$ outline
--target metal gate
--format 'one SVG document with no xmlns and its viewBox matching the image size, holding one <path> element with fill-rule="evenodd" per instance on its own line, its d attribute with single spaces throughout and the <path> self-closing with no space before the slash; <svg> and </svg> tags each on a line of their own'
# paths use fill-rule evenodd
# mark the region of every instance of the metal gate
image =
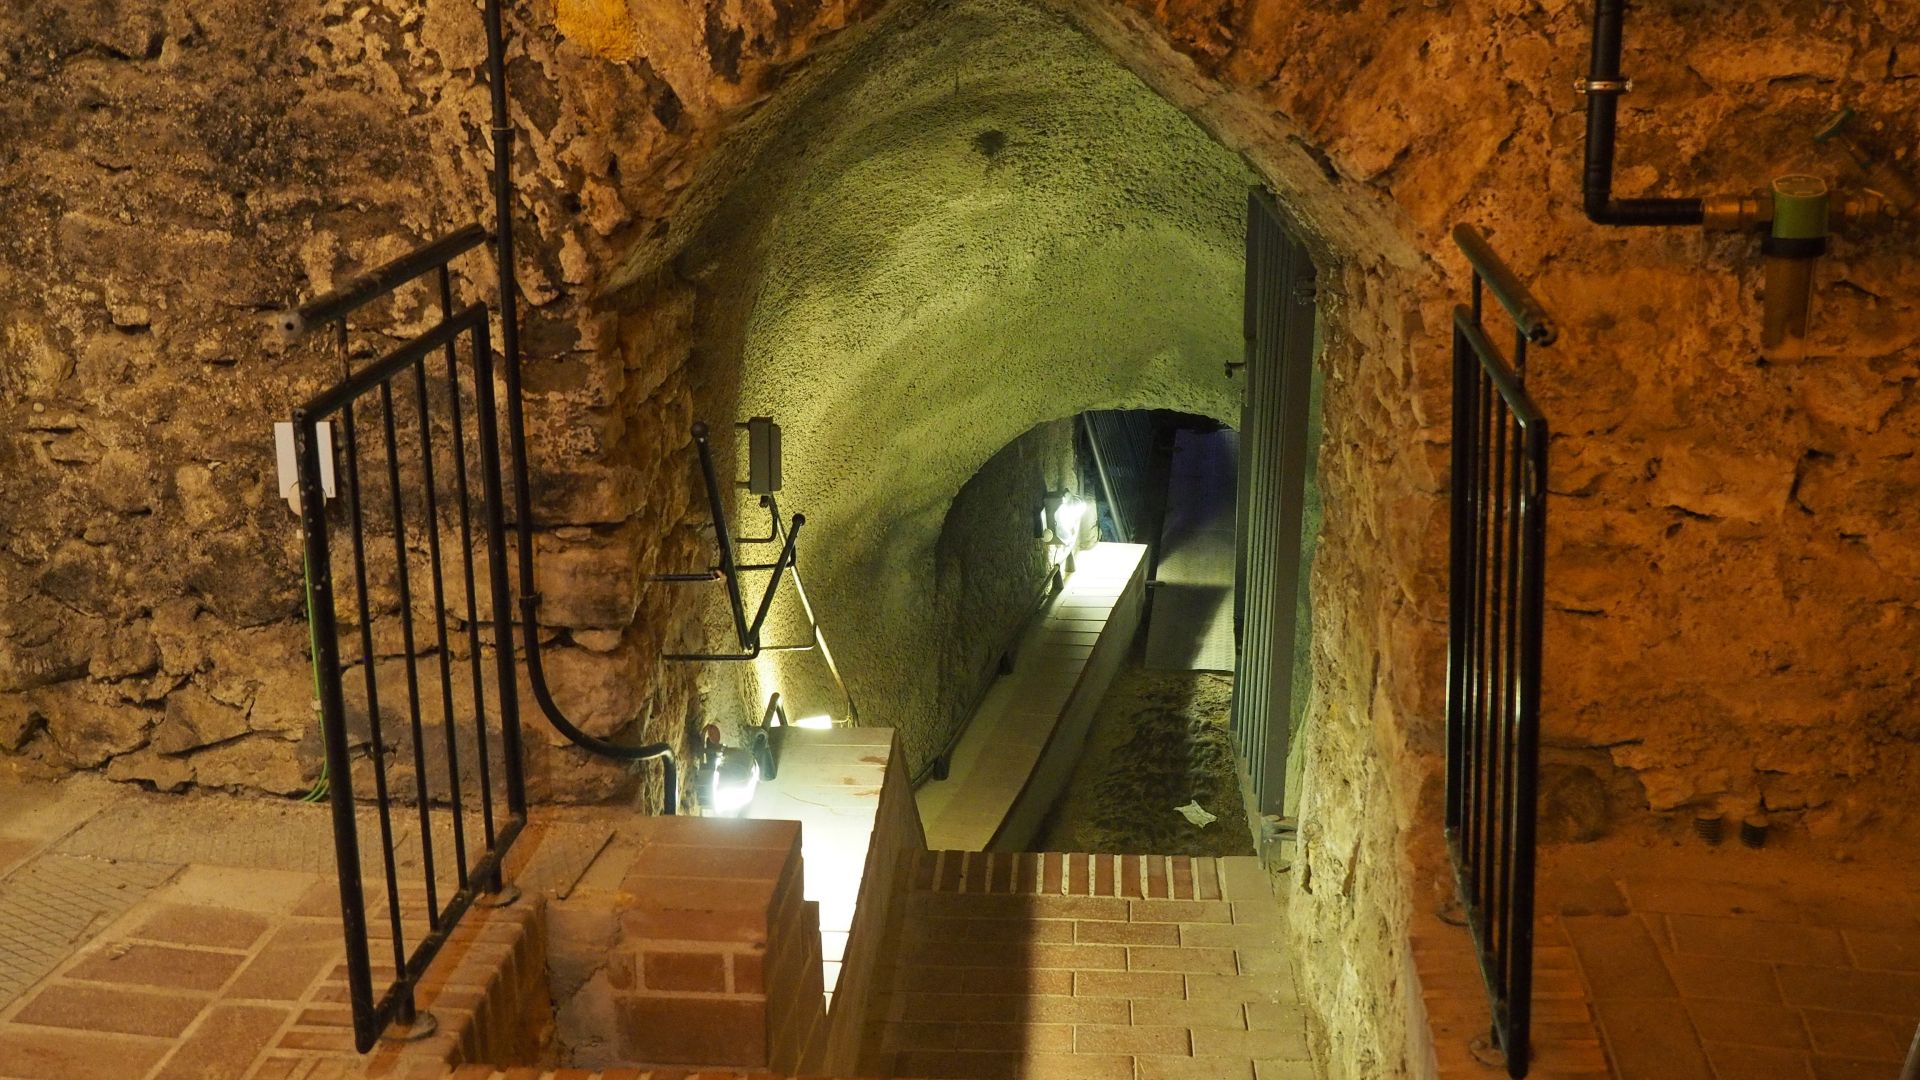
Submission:
<svg viewBox="0 0 1920 1080">
<path fill-rule="evenodd" d="M 495 230 L 467 225 L 280 317 L 288 338 L 332 329 L 340 347 L 344 379 L 294 412 L 292 423 L 305 549 L 314 668 L 326 747 L 355 1045 L 367 1052 L 390 1024 L 416 1021 L 414 988 L 465 912 L 485 895 L 511 898 L 500 874 L 502 858 L 527 821 L 514 635 L 516 606 L 527 691 L 549 723 L 575 746 L 611 760 L 661 762 L 663 813 L 675 812 L 679 773 L 670 743 L 619 744 L 583 731 L 558 709 L 544 672 L 534 560 L 534 525 L 521 378 L 512 207 L 513 128 L 509 119 L 501 0 L 483 0 L 492 139 Z M 355 369 L 345 318 L 430 275 L 437 285 L 439 321 L 370 364 Z M 364 749 L 374 795 L 371 815 L 379 837 L 387 932 L 369 928 L 353 765 Z M 477 303 L 455 309 L 450 261 L 492 241 L 498 309 Z M 376 969 L 370 954 L 372 936 L 387 938 L 392 967 Z M 497 409 L 490 316 L 498 319 L 501 406 Z M 327 507 L 327 477 L 338 460 L 342 506 Z M 498 737 L 490 741 L 486 667 L 490 658 Z M 414 836 L 396 827 L 393 806 L 411 801 Z M 391 547 L 392 571 L 368 572 L 376 547 Z M 388 770 L 411 768 L 411 784 L 389 785 Z M 352 590 L 344 597 L 334 589 L 336 559 Z M 475 575 L 476 541 L 484 552 L 485 586 Z M 436 351 L 444 357 L 444 375 L 428 368 Z M 496 791 L 507 805 L 504 820 L 495 820 Z M 364 421 L 374 422 L 377 437 L 360 435 Z M 415 633 L 424 624 L 434 627 L 429 642 Z M 506 486 L 514 508 L 509 540 Z M 509 586 L 509 558 L 517 578 L 517 594 Z M 376 1000 L 375 975 L 387 986 Z M 462 765 L 473 761 L 472 787 Z"/>
<path fill-rule="evenodd" d="M 1544 309 L 1474 229 L 1462 224 L 1453 235 L 1473 267 L 1471 303 L 1455 307 L 1447 739 L 1446 836 L 1492 1006 L 1494 1040 L 1506 1053 L 1509 1076 L 1524 1077 L 1528 1071 L 1536 840 L 1536 797 L 1549 435 L 1548 423 L 1525 389 L 1528 346 L 1551 344 L 1556 334 Z M 1483 326 L 1483 293 L 1490 291 L 1515 324 L 1512 361 L 1504 357 Z"/>
<path fill-rule="evenodd" d="M 1237 523 L 1235 614 L 1237 658 L 1232 721 L 1241 754 L 1250 771 L 1255 803 L 1263 814 L 1283 814 L 1286 767 L 1295 695 L 1306 691 L 1294 679 L 1303 586 L 1302 527 L 1309 461 L 1315 313 L 1315 269 L 1305 249 L 1288 231 L 1270 193 L 1255 188 L 1248 203 L 1244 320 L 1246 385 L 1242 417 Z"/>
<path fill-rule="evenodd" d="M 351 367 L 346 315 L 428 274 L 437 279 L 440 320 L 433 326 L 293 411 L 312 643 L 321 710 L 356 1046 L 365 1053 L 390 1023 L 415 1023 L 414 987 L 463 915 L 482 893 L 501 893 L 500 861 L 526 822 L 502 476 L 488 309 L 480 303 L 454 310 L 448 262 L 486 242 L 488 233 L 477 224 L 436 240 L 288 315 L 288 332 L 333 326 L 345 366 Z M 352 749 L 363 739 L 370 773 L 391 964 L 384 993 L 375 1000 Z M 399 634 L 397 655 L 383 664 L 375 626 Z M 340 505 L 328 511 L 324 480 L 338 458 Z M 394 803 L 411 801 L 413 836 L 402 838 Z M 476 542 L 484 557 L 485 607 L 476 570 Z M 389 784 L 394 769 L 411 773 L 411 784 Z M 489 745 L 489 681 L 497 728 Z M 496 820 L 496 793 L 506 802 L 505 820 Z M 412 874 L 401 880 L 403 843 Z M 482 633 L 493 647 L 490 679 Z M 473 783 L 462 773 L 463 760 L 473 761 Z M 337 575 L 351 581 L 344 593 L 335 586 Z M 425 539 L 425 566 L 415 545 Z"/>
</svg>

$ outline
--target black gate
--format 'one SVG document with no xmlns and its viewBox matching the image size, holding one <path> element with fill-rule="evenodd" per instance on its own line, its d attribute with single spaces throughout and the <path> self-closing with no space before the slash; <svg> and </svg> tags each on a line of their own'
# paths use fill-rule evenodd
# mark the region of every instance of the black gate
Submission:
<svg viewBox="0 0 1920 1080">
<path fill-rule="evenodd" d="M 1295 679 L 1304 584 L 1302 523 L 1313 444 L 1310 439 L 1315 309 L 1315 269 L 1306 250 L 1290 235 L 1270 194 L 1256 188 L 1249 196 L 1244 323 L 1246 385 L 1240 436 L 1235 605 L 1237 661 L 1232 716 L 1240 754 L 1249 767 L 1254 799 L 1261 814 L 1283 814 L 1287 758 L 1296 695 L 1306 691 Z"/>
<path fill-rule="evenodd" d="M 501 859 L 526 822 L 493 354 L 485 305 L 454 308 L 448 262 L 486 242 L 486 230 L 475 225 L 435 241 L 297 310 L 286 330 L 334 327 L 347 377 L 293 412 L 312 635 L 327 761 L 356 1045 L 366 1052 L 389 1023 L 415 1022 L 413 988 L 460 918 L 481 894 L 501 892 Z M 435 325 L 367 365 L 351 371 L 346 315 L 429 274 L 437 278 L 439 318 Z M 375 1001 L 354 770 L 358 745 L 367 749 L 392 958 L 390 984 Z M 418 859 L 418 875 L 401 882 L 394 803 L 411 801 L 416 835 L 403 843 Z M 340 505 L 328 510 L 323 469 L 338 466 Z M 476 540 L 487 592 L 483 620 Z M 411 785 L 391 783 L 393 769 L 411 773 Z M 496 730 L 489 733 L 489 682 Z M 343 594 L 334 584 L 342 575 L 352 583 Z"/>
<path fill-rule="evenodd" d="M 1454 348 L 1446 831 L 1458 883 L 1492 1004 L 1494 1040 L 1506 1053 L 1509 1076 L 1524 1077 L 1528 1070 L 1536 841 L 1536 798 L 1549 430 L 1547 422 L 1525 389 L 1528 346 L 1551 344 L 1556 334 L 1543 308 L 1472 227 L 1461 225 L 1452 234 L 1473 267 L 1471 305 L 1454 309 Z M 1489 290 L 1516 326 L 1512 361 L 1503 356 L 1484 329 L 1482 296 Z"/>
<path fill-rule="evenodd" d="M 483 0 L 493 156 L 494 233 L 474 224 L 426 245 L 280 317 L 289 338 L 331 328 L 341 351 L 344 380 L 295 411 L 293 419 L 314 660 L 326 753 L 356 1046 L 365 1053 L 390 1024 L 416 1021 L 414 988 L 465 912 L 485 897 L 511 899 L 501 875 L 503 856 L 526 823 L 514 630 L 516 608 L 527 692 L 551 725 L 575 746 L 604 758 L 662 763 L 662 812 L 675 812 L 679 778 L 671 743 L 621 744 L 584 732 L 559 710 L 545 677 L 534 566 L 532 500 L 521 386 L 512 202 L 513 129 L 509 121 L 501 0 Z M 361 307 L 390 297 L 431 274 L 438 289 L 435 324 L 364 367 L 355 369 L 345 317 Z M 353 766 L 365 747 L 393 967 L 377 972 L 371 954 Z M 502 409 L 496 408 L 495 361 L 486 304 L 454 307 L 450 261 L 490 241 L 494 247 Z M 415 836 L 402 835 L 395 825 L 394 802 L 412 802 Z M 326 471 L 338 464 L 342 506 L 326 506 Z M 513 537 L 509 548 L 505 484 L 511 478 Z M 418 876 L 404 885 L 398 878 L 418 854 Z M 410 783 L 390 784 L 389 769 L 411 771 Z M 370 419 L 378 434 L 362 443 L 361 426 Z M 353 581 L 346 597 L 335 590 L 336 577 Z M 391 546 L 391 574 L 375 549 Z M 391 981 L 376 1000 L 374 975 Z M 509 587 L 509 558 L 517 580 L 517 596 Z M 483 593 L 475 555 L 486 568 Z M 429 370 L 437 352 L 444 370 Z"/>
</svg>

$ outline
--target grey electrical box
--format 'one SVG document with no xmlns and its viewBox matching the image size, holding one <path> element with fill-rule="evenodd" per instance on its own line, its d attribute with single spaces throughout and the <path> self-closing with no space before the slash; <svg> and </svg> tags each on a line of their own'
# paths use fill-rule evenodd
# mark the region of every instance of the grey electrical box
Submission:
<svg viewBox="0 0 1920 1080">
<path fill-rule="evenodd" d="M 752 417 L 747 423 L 749 450 L 749 470 L 748 487 L 752 494 L 767 495 L 778 492 L 782 486 L 781 463 L 781 430 L 771 417 Z"/>
</svg>

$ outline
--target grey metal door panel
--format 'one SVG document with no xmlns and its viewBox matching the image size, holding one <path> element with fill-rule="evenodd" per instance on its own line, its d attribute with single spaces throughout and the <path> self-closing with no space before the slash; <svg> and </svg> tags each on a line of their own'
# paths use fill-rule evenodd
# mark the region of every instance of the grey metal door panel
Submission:
<svg viewBox="0 0 1920 1080">
<path fill-rule="evenodd" d="M 1255 803 L 1263 814 L 1282 813 L 1294 695 L 1308 688 L 1294 686 L 1294 659 L 1299 632 L 1298 614 L 1303 586 L 1302 524 L 1309 464 L 1315 309 L 1315 270 L 1305 249 L 1290 235 L 1271 196 L 1258 188 L 1249 195 L 1244 333 L 1246 338 L 1239 497 L 1237 507 L 1236 622 L 1239 656 L 1233 706 L 1233 724 L 1239 748 L 1252 778 Z"/>
</svg>

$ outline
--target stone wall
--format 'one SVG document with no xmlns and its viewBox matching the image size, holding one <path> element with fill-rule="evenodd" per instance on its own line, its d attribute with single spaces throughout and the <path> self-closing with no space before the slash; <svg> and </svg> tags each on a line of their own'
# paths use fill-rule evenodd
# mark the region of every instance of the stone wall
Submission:
<svg viewBox="0 0 1920 1080">
<path fill-rule="evenodd" d="M 1167 407 L 1230 420 L 1238 397 L 1223 362 L 1238 355 L 1245 191 L 1253 178 L 1242 163 L 1056 15 L 1015 0 L 898 3 L 804 72 L 725 149 L 724 193 L 678 263 L 700 287 L 701 408 L 716 415 L 772 414 L 785 426 L 786 508 L 806 512 L 812 534 L 801 543 L 809 594 L 867 722 L 898 726 L 915 770 L 941 750 L 971 707 L 1033 588 L 1030 513 L 1072 473 L 1054 464 L 1020 480 L 996 456 L 1041 424 L 1070 444 L 1069 418 L 1090 407 Z M 786 653 L 755 664 L 753 701 L 775 688 L 806 712 L 842 711 L 816 656 Z M 788 605 L 775 613 L 781 641 L 804 636 Z M 628 272 L 661 255 L 643 246 L 630 257 Z M 998 536 L 976 526 L 990 506 Z"/>
<path fill-rule="evenodd" d="M 1327 431 L 1321 462 L 1328 512 L 1315 569 L 1316 678 L 1304 796 L 1297 935 L 1312 955 L 1307 978 L 1337 1030 L 1357 1020 L 1387 1037 L 1345 1040 L 1333 1057 L 1351 1075 L 1372 1075 L 1395 1056 L 1391 954 L 1404 934 L 1403 896 L 1435 904 L 1443 885 L 1393 888 L 1397 830 L 1434 820 L 1432 760 L 1441 714 L 1446 299 L 1466 277 L 1443 235 L 1459 219 L 1478 223 L 1538 290 L 1564 327 L 1560 344 L 1535 356 L 1533 386 L 1556 425 L 1545 716 L 1550 755 L 1563 758 L 1546 810 L 1556 817 L 1597 787 L 1632 815 L 1700 803 L 1804 814 L 1816 838 L 1838 837 L 1882 814 L 1878 827 L 1912 826 L 1891 794 L 1914 777 L 1911 598 L 1902 448 L 1912 437 L 1914 301 L 1889 283 L 1914 273 L 1901 236 L 1844 237 L 1823 266 L 1811 357 L 1782 365 L 1759 360 L 1756 244 L 1684 230 L 1607 231 L 1580 214 L 1581 104 L 1568 88 L 1585 64 L 1587 5 L 1350 5 L 1326 9 L 1271 3 L 1072 7 L 1109 42 L 1163 29 L 1178 56 L 1134 53 L 1148 78 L 1253 157 L 1338 269 L 1326 312 Z M 1770 10 L 1703 3 L 1633 11 L 1625 66 L 1638 87 L 1624 111 L 1619 195 L 1744 191 L 1797 168 L 1847 179 L 1851 168 L 1807 138 L 1824 110 L 1849 100 L 1892 147 L 1912 146 L 1910 11 L 1886 4 L 1793 4 Z M 1314 149 L 1322 178 L 1277 153 L 1283 139 Z M 1392 231 L 1385 244 L 1350 225 L 1355 215 Z M 1405 264 L 1394 239 L 1424 254 Z"/>
<path fill-rule="evenodd" d="M 90 767 L 171 790 L 192 784 L 294 793 L 310 787 L 320 765 L 306 656 L 297 523 L 275 490 L 270 424 L 338 376 L 340 358 L 317 346 L 279 355 L 265 347 L 259 313 L 317 294 L 429 237 L 489 216 L 485 43 L 477 8 L 460 0 L 220 0 L 122 0 L 90 6 L 35 0 L 0 11 L 0 121 L 11 134 L 0 150 L 0 425 L 0 496 L 20 511 L 0 518 L 0 754 L 33 775 Z M 640 588 L 639 572 L 700 562 L 699 510 L 692 509 L 687 297 L 664 280 L 614 304 L 594 301 L 594 285 L 616 252 L 665 225 L 686 195 L 685 174 L 743 108 L 766 94 L 782 66 L 858 5 L 812 4 L 806 18 L 768 12 L 658 13 L 609 31 L 590 4 L 541 2 L 514 9 L 510 76 L 516 128 L 523 320 L 544 608 L 556 694 L 584 728 L 633 740 L 677 736 L 691 708 L 691 673 L 657 667 L 663 643 L 688 636 L 687 597 Z M 632 788 L 634 779 L 566 749 L 525 699 L 535 791 L 559 798 L 600 797 Z M 357 351 L 368 356 L 388 342 L 387 327 L 424 327 L 422 295 L 358 316 Z M 488 298 L 491 263 L 480 254 L 461 261 L 465 297 Z M 390 592 L 376 598 L 376 625 L 398 614 Z"/>
<path fill-rule="evenodd" d="M 932 625 L 965 629 L 933 638 L 938 651 L 937 680 L 918 711 L 932 718 L 922 729 L 933 739 L 959 730 L 988 687 L 1000 676 L 999 659 L 1014 645 L 1047 588 L 1053 568 L 1048 544 L 1034 536 L 1040 494 L 1076 488 L 1074 420 L 1059 420 L 1033 429 L 993 456 L 955 495 L 945 515 L 934 554 Z"/>
</svg>

